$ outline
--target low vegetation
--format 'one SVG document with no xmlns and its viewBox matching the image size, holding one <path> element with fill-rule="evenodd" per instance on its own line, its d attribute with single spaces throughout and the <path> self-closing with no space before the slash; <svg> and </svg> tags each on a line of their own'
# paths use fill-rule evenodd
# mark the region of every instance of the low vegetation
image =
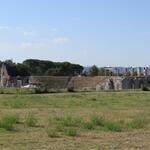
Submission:
<svg viewBox="0 0 150 150">
<path fill-rule="evenodd" d="M 72 136 L 72 137 L 77 135 L 77 133 L 76 129 L 73 128 L 69 128 L 65 130 L 65 134 L 68 136 Z"/>
<path fill-rule="evenodd" d="M 19 123 L 19 119 L 17 115 L 5 115 L 7 116 L 3 116 L 0 121 L 0 128 L 2 128 L 8 131 L 14 131 L 14 124 L 15 124 Z"/>
<path fill-rule="evenodd" d="M 26 116 L 25 120 L 25 124 L 29 127 L 36 127 L 37 121 L 37 120 L 32 113 L 30 113 Z"/>
<path fill-rule="evenodd" d="M 150 118 L 150 92 L 127 92 L 99 92 L 81 93 L 77 92 L 73 93 L 33 94 L 27 94 L 23 95 L 17 94 L 4 94 L 0 95 L 0 149 L 65 149 L 73 149 L 86 150 L 90 149 L 99 150 L 99 147 L 109 147 L 115 149 L 135 149 L 139 148 L 144 141 L 143 149 L 148 149 L 150 146 L 149 142 Z"/>
</svg>

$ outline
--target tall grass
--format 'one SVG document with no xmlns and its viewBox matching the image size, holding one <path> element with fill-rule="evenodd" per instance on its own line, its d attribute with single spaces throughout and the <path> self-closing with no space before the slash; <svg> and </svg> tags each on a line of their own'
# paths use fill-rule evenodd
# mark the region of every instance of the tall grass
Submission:
<svg viewBox="0 0 150 150">
<path fill-rule="evenodd" d="M 47 131 L 48 137 L 53 138 L 58 138 L 59 136 L 56 130 L 54 129 L 47 129 Z"/>
<path fill-rule="evenodd" d="M 15 109 L 19 108 L 23 108 L 26 107 L 26 101 L 24 101 L 20 99 L 15 99 L 17 100 L 9 101 L 5 101 L 4 100 L 3 105 L 6 106 L 13 108 L 17 108 Z"/>
<path fill-rule="evenodd" d="M 92 115 L 94 116 L 91 116 L 89 121 L 81 121 L 84 119 L 79 118 L 64 116 L 66 117 L 54 117 L 50 119 L 51 126 L 53 124 L 58 132 L 64 132 L 66 128 L 71 127 L 77 127 L 86 129 L 91 130 L 98 129 L 108 131 L 120 132 L 123 131 L 130 129 L 135 129 L 144 128 L 147 123 L 148 122 L 144 119 L 141 119 L 137 118 L 129 122 L 125 122 L 125 120 L 119 120 L 115 121 L 111 119 L 101 116 L 96 115 Z"/>
<path fill-rule="evenodd" d="M 19 123 L 19 119 L 18 115 L 5 115 L 7 116 L 3 116 L 0 121 L 0 128 L 3 128 L 8 131 L 13 131 L 14 129 L 14 124 L 15 124 Z"/>
<path fill-rule="evenodd" d="M 74 118 L 76 117 L 67 116 L 63 117 L 59 117 L 55 116 L 56 117 L 50 118 L 50 123 L 57 124 L 61 124 L 63 126 L 69 126 L 67 127 L 72 126 L 79 126 L 81 123 L 81 118 L 76 118 L 78 117 Z"/>
<path fill-rule="evenodd" d="M 65 130 L 65 135 L 70 136 L 74 136 L 72 137 L 77 136 L 77 132 L 76 129 L 72 128 L 69 128 Z"/>
<path fill-rule="evenodd" d="M 21 88 L 11 87 L 7 88 L 9 87 L 4 87 L 0 88 L 0 94 L 35 94 L 35 92 L 36 94 L 35 89 L 29 89 Z"/>
<path fill-rule="evenodd" d="M 121 132 L 123 130 L 124 126 L 124 125 L 119 122 L 110 121 L 106 121 L 104 125 L 104 127 L 105 129 L 110 131 Z"/>
<path fill-rule="evenodd" d="M 37 120 L 32 113 L 30 113 L 26 116 L 25 120 L 25 124 L 29 127 L 35 127 L 37 123 Z"/>
<path fill-rule="evenodd" d="M 83 127 L 86 129 L 90 130 L 94 129 L 94 124 L 91 122 L 85 122 L 84 124 L 83 122 Z"/>
<path fill-rule="evenodd" d="M 91 122 L 96 126 L 104 126 L 105 122 L 105 118 L 101 116 L 100 116 L 95 115 L 91 116 Z"/>
<path fill-rule="evenodd" d="M 127 128 L 130 129 L 136 129 L 145 128 L 143 127 L 147 126 L 148 122 L 148 120 L 144 118 L 136 118 L 126 124 Z"/>
</svg>

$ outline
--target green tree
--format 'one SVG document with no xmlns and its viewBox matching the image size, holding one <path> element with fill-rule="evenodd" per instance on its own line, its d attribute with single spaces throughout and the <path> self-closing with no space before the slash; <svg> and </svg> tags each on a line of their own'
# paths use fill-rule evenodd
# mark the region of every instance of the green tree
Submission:
<svg viewBox="0 0 150 150">
<path fill-rule="evenodd" d="M 99 71 L 99 76 L 105 76 L 106 74 L 106 69 L 104 68 L 100 68 Z"/>
<path fill-rule="evenodd" d="M 24 65 L 27 67 L 31 75 L 46 75 L 63 76 L 68 76 L 73 75 L 71 76 L 77 75 L 82 73 L 83 69 L 83 67 L 77 64 L 73 64 L 68 62 L 55 62 L 44 60 L 30 59 L 28 59 L 24 61 L 23 64 Z"/>
<path fill-rule="evenodd" d="M 99 72 L 99 68 L 95 65 L 91 66 L 93 67 L 90 67 L 88 74 L 91 76 L 98 76 Z"/>
</svg>

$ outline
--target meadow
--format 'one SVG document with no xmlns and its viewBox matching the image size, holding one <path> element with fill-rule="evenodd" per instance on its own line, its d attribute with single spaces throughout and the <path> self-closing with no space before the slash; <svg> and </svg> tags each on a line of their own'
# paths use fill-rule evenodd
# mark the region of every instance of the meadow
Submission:
<svg viewBox="0 0 150 150">
<path fill-rule="evenodd" d="M 0 149 L 9 150 L 138 150 L 149 150 L 150 148 L 150 92 L 136 91 L 127 91 L 123 92 L 87 92 L 61 93 L 39 94 L 0 94 Z"/>
</svg>

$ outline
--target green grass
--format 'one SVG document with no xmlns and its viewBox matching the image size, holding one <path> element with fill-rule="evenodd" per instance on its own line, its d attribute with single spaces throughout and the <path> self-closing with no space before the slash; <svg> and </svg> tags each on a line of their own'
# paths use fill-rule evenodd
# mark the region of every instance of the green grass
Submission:
<svg viewBox="0 0 150 150">
<path fill-rule="evenodd" d="M 14 129 L 14 124 L 15 124 L 19 123 L 19 117 L 16 115 L 5 115 L 7 116 L 3 116 L 0 121 L 0 128 L 2 128 L 8 131 L 13 131 Z"/>
<path fill-rule="evenodd" d="M 7 103 L 7 101 L 3 103 L 3 105 L 9 107 L 18 109 L 16 108 L 25 108 L 26 106 L 26 102 L 20 99 L 21 100 L 18 99 L 14 101 L 8 101 Z"/>
<path fill-rule="evenodd" d="M 94 115 L 91 117 L 91 121 L 93 125 L 98 126 L 104 126 L 105 122 L 105 118 L 101 116 Z"/>
<path fill-rule="evenodd" d="M 48 129 L 47 131 L 48 137 L 53 138 L 58 138 L 59 137 L 57 132 L 53 129 Z"/>
<path fill-rule="evenodd" d="M 149 141 L 150 137 L 149 130 L 150 132 L 150 92 L 135 92 L 130 91 L 126 92 L 81 92 L 69 93 L 35 94 L 0 94 L 0 149 L 16 150 L 19 149 L 45 149 L 56 150 L 60 149 L 85 150 L 94 149 L 92 150 L 107 149 L 150 149 Z"/>
<path fill-rule="evenodd" d="M 60 125 L 65 126 L 69 126 L 67 127 L 72 126 L 79 126 L 81 123 L 81 118 L 74 117 L 68 116 L 60 117 L 56 116 L 54 117 L 49 119 L 50 123 L 62 124 Z"/>
<path fill-rule="evenodd" d="M 89 122 L 85 122 L 83 125 L 84 128 L 90 130 L 94 129 L 94 127 L 93 123 Z"/>
<path fill-rule="evenodd" d="M 126 124 L 127 128 L 130 129 L 138 129 L 143 128 L 148 125 L 149 122 L 150 121 L 144 118 L 136 118 Z"/>
<path fill-rule="evenodd" d="M 110 131 L 121 132 L 123 129 L 124 125 L 119 122 L 107 121 L 106 121 L 104 125 L 104 129 L 105 128 Z"/>
<path fill-rule="evenodd" d="M 71 137 L 77 136 L 77 132 L 76 129 L 72 128 L 68 128 L 65 130 L 65 134 L 68 136 L 73 136 Z"/>
<path fill-rule="evenodd" d="M 26 116 L 25 120 L 25 124 L 29 127 L 36 127 L 37 121 L 37 120 L 33 114 L 31 113 L 30 113 Z"/>
</svg>

